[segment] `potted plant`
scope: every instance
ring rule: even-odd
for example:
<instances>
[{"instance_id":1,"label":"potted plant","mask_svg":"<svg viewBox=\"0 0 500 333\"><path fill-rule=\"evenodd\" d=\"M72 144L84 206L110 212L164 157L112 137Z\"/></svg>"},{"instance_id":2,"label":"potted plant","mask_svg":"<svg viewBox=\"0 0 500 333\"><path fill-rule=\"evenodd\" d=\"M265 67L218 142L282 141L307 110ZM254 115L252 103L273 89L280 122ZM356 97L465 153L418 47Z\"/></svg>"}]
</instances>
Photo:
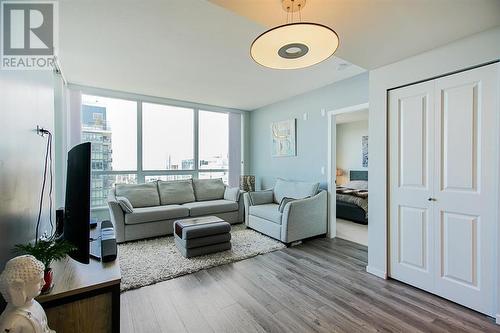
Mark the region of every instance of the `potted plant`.
<instances>
[{"instance_id":1,"label":"potted plant","mask_svg":"<svg viewBox=\"0 0 500 333\"><path fill-rule=\"evenodd\" d=\"M33 243L15 245L14 252L20 255L28 254L33 256L45 265L45 269L44 276L45 284L42 289L42 293L48 292L53 287L53 272L51 266L52 261L58 261L64 258L70 252L76 249L74 246L65 240L59 239L49 238L47 239L41 239L32 244Z\"/></svg>"}]
</instances>

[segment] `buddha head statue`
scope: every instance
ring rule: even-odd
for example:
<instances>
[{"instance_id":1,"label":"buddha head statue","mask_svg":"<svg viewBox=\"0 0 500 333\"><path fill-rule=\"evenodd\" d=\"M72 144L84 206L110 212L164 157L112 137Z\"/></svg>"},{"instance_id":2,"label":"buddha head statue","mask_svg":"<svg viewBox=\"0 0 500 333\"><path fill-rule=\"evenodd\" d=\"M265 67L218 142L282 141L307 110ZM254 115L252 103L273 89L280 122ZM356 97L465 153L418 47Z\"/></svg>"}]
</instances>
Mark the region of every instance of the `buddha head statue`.
<instances>
[{"instance_id":1,"label":"buddha head statue","mask_svg":"<svg viewBox=\"0 0 500 333\"><path fill-rule=\"evenodd\" d=\"M21 307L39 295L44 284L44 264L31 255L22 255L14 258L8 261L3 272L0 275L0 292L6 301L8 303L16 307Z\"/></svg>"}]
</instances>

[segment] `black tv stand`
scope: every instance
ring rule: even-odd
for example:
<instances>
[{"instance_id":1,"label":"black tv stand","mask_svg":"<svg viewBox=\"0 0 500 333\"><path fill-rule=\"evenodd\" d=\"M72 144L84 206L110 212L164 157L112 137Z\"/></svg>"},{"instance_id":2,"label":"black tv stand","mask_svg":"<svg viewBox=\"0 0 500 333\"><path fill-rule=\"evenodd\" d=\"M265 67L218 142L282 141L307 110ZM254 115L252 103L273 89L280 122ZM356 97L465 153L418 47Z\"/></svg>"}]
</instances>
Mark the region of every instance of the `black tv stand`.
<instances>
[{"instance_id":1,"label":"black tv stand","mask_svg":"<svg viewBox=\"0 0 500 333\"><path fill-rule=\"evenodd\" d=\"M66 256L63 260L53 262L52 267L54 274L54 288L47 294L39 295L36 299L44 308L51 328L58 332L99 333L120 333L120 281L121 277L119 261L104 263L93 260L87 265L78 262Z\"/></svg>"}]
</instances>

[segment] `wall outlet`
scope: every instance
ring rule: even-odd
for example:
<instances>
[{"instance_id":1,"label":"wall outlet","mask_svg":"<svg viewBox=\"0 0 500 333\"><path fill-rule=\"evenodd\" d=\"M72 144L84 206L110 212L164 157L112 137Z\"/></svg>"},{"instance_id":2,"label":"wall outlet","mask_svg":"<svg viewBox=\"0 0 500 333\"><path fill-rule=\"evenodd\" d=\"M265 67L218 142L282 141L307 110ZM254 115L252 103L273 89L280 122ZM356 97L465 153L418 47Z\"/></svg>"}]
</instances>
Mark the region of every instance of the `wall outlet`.
<instances>
[{"instance_id":1,"label":"wall outlet","mask_svg":"<svg viewBox=\"0 0 500 333\"><path fill-rule=\"evenodd\" d=\"M322 108L321 111L321 116L323 116L323 118L326 114L326 109Z\"/></svg>"},{"instance_id":2,"label":"wall outlet","mask_svg":"<svg viewBox=\"0 0 500 333\"><path fill-rule=\"evenodd\" d=\"M307 120L308 119L308 115L309 114L305 113L303 115L303 120Z\"/></svg>"},{"instance_id":3,"label":"wall outlet","mask_svg":"<svg viewBox=\"0 0 500 333\"><path fill-rule=\"evenodd\" d=\"M323 165L321 168L321 174L324 175L325 173L325 168Z\"/></svg>"}]
</instances>

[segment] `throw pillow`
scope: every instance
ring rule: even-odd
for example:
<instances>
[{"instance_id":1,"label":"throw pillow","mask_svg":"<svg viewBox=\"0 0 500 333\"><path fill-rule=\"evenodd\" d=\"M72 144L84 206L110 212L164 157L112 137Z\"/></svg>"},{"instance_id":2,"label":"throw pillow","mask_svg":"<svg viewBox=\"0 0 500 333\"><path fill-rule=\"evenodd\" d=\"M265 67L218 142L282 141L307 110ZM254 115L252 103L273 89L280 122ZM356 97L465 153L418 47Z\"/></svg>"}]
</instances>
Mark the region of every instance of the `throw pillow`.
<instances>
[{"instance_id":1,"label":"throw pillow","mask_svg":"<svg viewBox=\"0 0 500 333\"><path fill-rule=\"evenodd\" d=\"M125 197L116 197L116 199L118 202L123 211L127 213L132 213L133 211L133 207L129 200Z\"/></svg>"},{"instance_id":2,"label":"throw pillow","mask_svg":"<svg viewBox=\"0 0 500 333\"><path fill-rule=\"evenodd\" d=\"M278 210L282 214L287 203L297 200L297 199L290 198L288 197L284 197L281 201L279 205Z\"/></svg>"},{"instance_id":3,"label":"throw pillow","mask_svg":"<svg viewBox=\"0 0 500 333\"><path fill-rule=\"evenodd\" d=\"M224 198L226 200L237 202L239 198L240 191L238 187L225 187Z\"/></svg>"}]
</instances>

